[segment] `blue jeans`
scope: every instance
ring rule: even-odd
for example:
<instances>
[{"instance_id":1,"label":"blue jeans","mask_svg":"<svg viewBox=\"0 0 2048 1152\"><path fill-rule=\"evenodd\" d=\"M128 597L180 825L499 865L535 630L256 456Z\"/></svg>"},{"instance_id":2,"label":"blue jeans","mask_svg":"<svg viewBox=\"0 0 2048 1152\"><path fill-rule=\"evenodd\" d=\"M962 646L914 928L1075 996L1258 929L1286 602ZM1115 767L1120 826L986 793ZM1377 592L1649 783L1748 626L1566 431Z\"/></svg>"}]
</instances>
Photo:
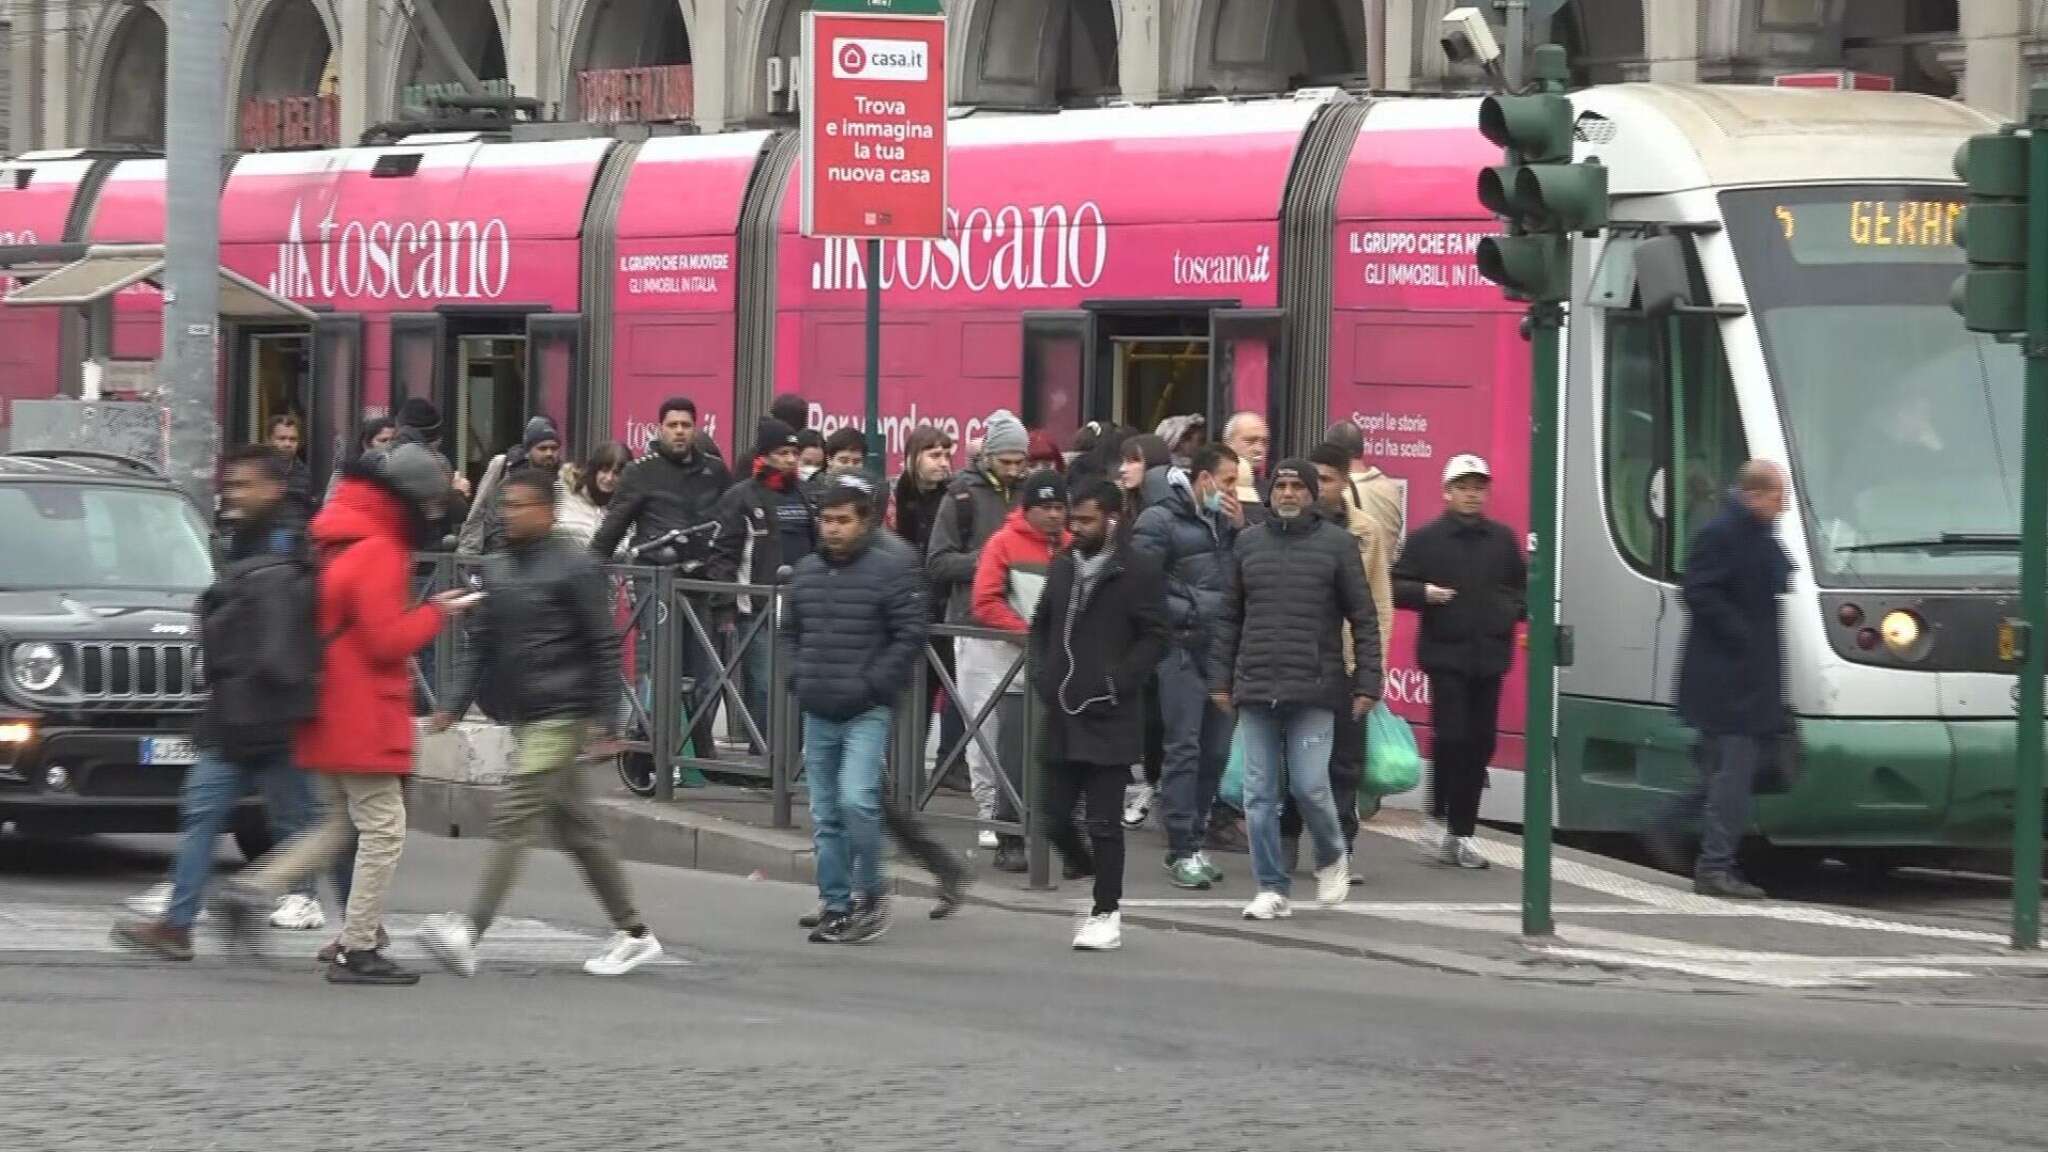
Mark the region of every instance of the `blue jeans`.
<instances>
[{"instance_id":1,"label":"blue jeans","mask_svg":"<svg viewBox=\"0 0 2048 1152\"><path fill-rule=\"evenodd\" d=\"M1344 857L1345 849L1329 776L1329 762L1333 742L1334 716L1330 709L1293 705L1274 707L1251 706L1238 709L1239 725L1244 738L1244 795L1251 860L1260 891L1287 895L1292 887L1281 845L1281 784L1283 775L1314 843L1316 868L1328 867Z\"/></svg>"},{"instance_id":2,"label":"blue jeans","mask_svg":"<svg viewBox=\"0 0 2048 1152\"><path fill-rule=\"evenodd\" d=\"M842 722L806 712L804 755L814 833L817 879L822 902L829 910L850 911L855 893L868 903L882 895L882 777L891 718L889 708L878 706Z\"/></svg>"},{"instance_id":3,"label":"blue jeans","mask_svg":"<svg viewBox=\"0 0 2048 1152\"><path fill-rule=\"evenodd\" d=\"M227 829L236 806L253 784L261 789L274 835L280 842L304 829L317 815L305 776L291 764L287 753L242 763L231 762L208 750L186 772L181 799L181 836L172 871L173 894L165 919L173 927L189 929L196 919L203 893L212 875L216 841Z\"/></svg>"},{"instance_id":4,"label":"blue jeans","mask_svg":"<svg viewBox=\"0 0 2048 1152\"><path fill-rule=\"evenodd\" d=\"M1202 850L1210 816L1228 760L1232 735L1231 717L1211 702L1205 677L1193 651L1176 645L1163 657L1157 668L1157 696L1163 724L1163 758L1159 786L1164 799L1170 856L1177 861Z\"/></svg>"}]
</instances>

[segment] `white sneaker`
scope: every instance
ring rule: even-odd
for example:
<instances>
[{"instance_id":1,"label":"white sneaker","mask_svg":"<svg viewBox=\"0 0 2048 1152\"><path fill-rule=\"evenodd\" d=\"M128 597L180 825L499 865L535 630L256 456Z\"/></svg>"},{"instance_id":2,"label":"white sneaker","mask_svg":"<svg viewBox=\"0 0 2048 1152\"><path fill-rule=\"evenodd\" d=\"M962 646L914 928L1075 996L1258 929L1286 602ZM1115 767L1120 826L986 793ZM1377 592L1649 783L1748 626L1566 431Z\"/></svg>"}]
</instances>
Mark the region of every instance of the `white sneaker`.
<instances>
[{"instance_id":1,"label":"white sneaker","mask_svg":"<svg viewBox=\"0 0 2048 1152\"><path fill-rule=\"evenodd\" d=\"M125 901L125 907L136 915L153 920L160 919L166 914L173 895L174 889L172 883L167 882L156 885Z\"/></svg>"},{"instance_id":2,"label":"white sneaker","mask_svg":"<svg viewBox=\"0 0 2048 1152\"><path fill-rule=\"evenodd\" d=\"M637 937L623 931L614 934L603 953L584 964L584 972L600 976L614 976L623 975L660 956L664 950L651 931Z\"/></svg>"},{"instance_id":3,"label":"white sneaker","mask_svg":"<svg viewBox=\"0 0 2048 1152\"><path fill-rule=\"evenodd\" d=\"M1148 784L1141 783L1131 786L1127 791L1126 803L1122 815L1123 826L1127 829L1135 830L1143 827L1149 816L1156 794L1156 789Z\"/></svg>"},{"instance_id":4,"label":"white sneaker","mask_svg":"<svg viewBox=\"0 0 2048 1152\"><path fill-rule=\"evenodd\" d=\"M1120 948L1120 911L1104 914L1090 915L1079 927L1073 941L1073 948L1077 950L1108 951Z\"/></svg>"},{"instance_id":5,"label":"white sneaker","mask_svg":"<svg viewBox=\"0 0 2048 1152\"><path fill-rule=\"evenodd\" d=\"M1424 854L1433 859L1441 859L1442 843L1450 837L1445 823L1434 818L1426 818L1423 825L1423 836Z\"/></svg>"},{"instance_id":6,"label":"white sneaker","mask_svg":"<svg viewBox=\"0 0 2048 1152\"><path fill-rule=\"evenodd\" d=\"M1482 855L1471 837L1456 837L1447 835L1438 859L1444 864L1468 870L1487 870L1491 863Z\"/></svg>"},{"instance_id":7,"label":"white sneaker","mask_svg":"<svg viewBox=\"0 0 2048 1152\"><path fill-rule=\"evenodd\" d=\"M421 946L451 972L464 977L474 976L478 966L474 927L468 917L452 913L426 917L416 934Z\"/></svg>"},{"instance_id":8,"label":"white sneaker","mask_svg":"<svg viewBox=\"0 0 2048 1152\"><path fill-rule=\"evenodd\" d=\"M280 898L268 921L272 927L295 930L312 930L323 929L326 925L324 911L318 901L293 892Z\"/></svg>"},{"instance_id":9,"label":"white sneaker","mask_svg":"<svg viewBox=\"0 0 2048 1152\"><path fill-rule=\"evenodd\" d=\"M1291 903L1287 897L1275 892L1263 891L1255 896L1242 911L1244 919L1265 921L1289 918L1291 914Z\"/></svg>"},{"instance_id":10,"label":"white sneaker","mask_svg":"<svg viewBox=\"0 0 2048 1152\"><path fill-rule=\"evenodd\" d=\"M1328 866L1316 870L1314 874L1317 884L1317 904L1325 908L1333 908L1341 905L1348 899L1350 884L1348 854Z\"/></svg>"},{"instance_id":11,"label":"white sneaker","mask_svg":"<svg viewBox=\"0 0 2048 1152\"><path fill-rule=\"evenodd\" d=\"M984 829L979 832L977 842L980 849L987 850L996 850L1000 845L1000 841L997 833L992 830Z\"/></svg>"}]
</instances>

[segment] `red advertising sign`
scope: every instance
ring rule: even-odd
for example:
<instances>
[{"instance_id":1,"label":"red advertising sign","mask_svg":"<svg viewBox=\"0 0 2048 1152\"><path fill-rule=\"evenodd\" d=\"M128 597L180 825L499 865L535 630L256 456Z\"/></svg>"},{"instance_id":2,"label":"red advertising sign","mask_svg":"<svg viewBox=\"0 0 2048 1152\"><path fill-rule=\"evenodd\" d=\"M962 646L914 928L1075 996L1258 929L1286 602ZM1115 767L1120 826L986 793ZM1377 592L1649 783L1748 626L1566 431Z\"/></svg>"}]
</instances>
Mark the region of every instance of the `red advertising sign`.
<instances>
[{"instance_id":1,"label":"red advertising sign","mask_svg":"<svg viewBox=\"0 0 2048 1152\"><path fill-rule=\"evenodd\" d=\"M946 226L946 31L943 17L844 15L810 12L804 16L804 53L810 80L803 120L802 233L814 237L914 239L944 237Z\"/></svg>"}]
</instances>

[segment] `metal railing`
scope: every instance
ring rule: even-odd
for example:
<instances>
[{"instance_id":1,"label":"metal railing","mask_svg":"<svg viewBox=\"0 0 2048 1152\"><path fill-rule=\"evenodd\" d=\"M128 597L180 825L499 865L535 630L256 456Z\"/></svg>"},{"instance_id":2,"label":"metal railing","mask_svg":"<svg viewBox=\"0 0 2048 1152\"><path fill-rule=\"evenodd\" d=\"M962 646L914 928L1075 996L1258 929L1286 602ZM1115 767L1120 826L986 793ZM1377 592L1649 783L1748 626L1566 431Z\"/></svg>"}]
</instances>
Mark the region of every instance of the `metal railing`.
<instances>
[{"instance_id":1,"label":"metal railing","mask_svg":"<svg viewBox=\"0 0 2048 1152\"><path fill-rule=\"evenodd\" d=\"M770 793L772 827L792 828L794 802L804 787L801 709L788 687L791 654L775 634L786 586L726 583L684 578L667 567L607 565L620 639L620 767L629 789L665 803L674 799L678 777L688 768L765 784ZM1028 882L1034 888L1050 888L1050 843L1038 814L1042 775L1038 752L1039 703L1030 689L1029 653L1010 634L977 627L933 625L930 638L998 642L1014 652L986 702L971 712L931 640L897 699L884 772L885 801L899 812L984 828L1024 840ZM997 789L1015 820L926 811L948 773L964 762L971 745L993 766ZM460 621L440 633L426 660L415 659L414 677L423 710L432 711L451 689L469 640ZM478 585L483 559L449 553L417 556L415 591L420 600L442 590ZM932 676L965 723L962 735L932 759L927 754L933 716L928 706ZM1005 698L1015 699L1013 756L1006 765L1000 735ZM720 748L710 723L721 710L737 753ZM750 669L768 682L741 687ZM691 743L692 734L708 738L709 749ZM753 611L739 612L737 597L746 597ZM756 645L766 648L751 665L747 657Z\"/></svg>"}]
</instances>

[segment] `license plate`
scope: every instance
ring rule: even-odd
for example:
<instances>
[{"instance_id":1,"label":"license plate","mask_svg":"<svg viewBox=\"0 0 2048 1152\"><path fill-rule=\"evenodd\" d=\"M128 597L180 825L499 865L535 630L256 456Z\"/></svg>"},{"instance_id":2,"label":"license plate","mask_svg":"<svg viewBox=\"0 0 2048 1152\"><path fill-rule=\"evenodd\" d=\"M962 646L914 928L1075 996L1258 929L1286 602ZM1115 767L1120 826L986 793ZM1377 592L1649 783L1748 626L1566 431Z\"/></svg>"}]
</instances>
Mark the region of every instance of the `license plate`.
<instances>
[{"instance_id":1,"label":"license plate","mask_svg":"<svg viewBox=\"0 0 2048 1152\"><path fill-rule=\"evenodd\" d=\"M193 764L199 756L194 741L186 738L167 737L163 738L145 738L140 741L140 760L145 765L181 766Z\"/></svg>"}]
</instances>

